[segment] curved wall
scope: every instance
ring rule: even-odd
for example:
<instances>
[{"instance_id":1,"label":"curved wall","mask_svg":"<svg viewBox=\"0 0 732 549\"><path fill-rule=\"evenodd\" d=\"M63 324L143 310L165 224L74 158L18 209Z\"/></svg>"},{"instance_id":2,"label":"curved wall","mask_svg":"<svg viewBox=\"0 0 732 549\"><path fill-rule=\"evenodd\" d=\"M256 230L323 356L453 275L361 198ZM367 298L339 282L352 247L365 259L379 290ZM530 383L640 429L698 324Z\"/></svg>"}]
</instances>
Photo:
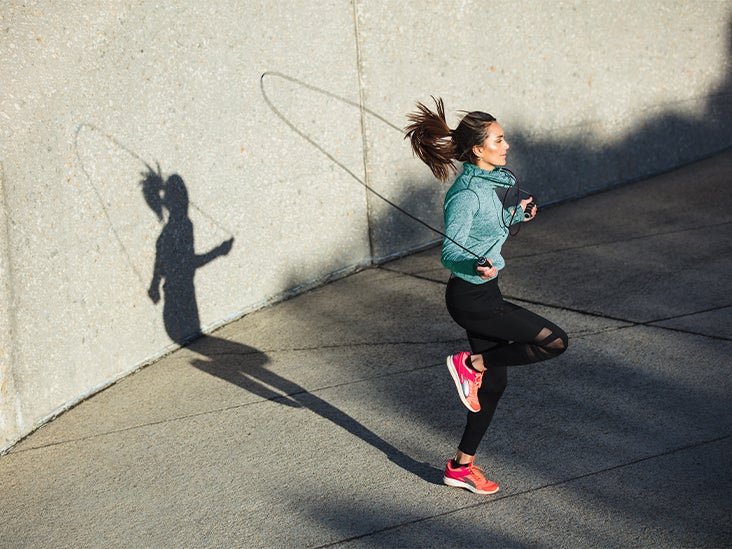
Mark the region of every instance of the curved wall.
<instances>
[{"instance_id":1,"label":"curved wall","mask_svg":"<svg viewBox=\"0 0 732 549\"><path fill-rule=\"evenodd\" d=\"M359 183L364 183L438 226L444 190L412 156L399 131L415 101L443 96L453 126L461 109L489 110L501 120L512 146L510 165L545 203L575 197L685 163L730 146L730 3L721 1L507 2L450 1L393 3L385 0L267 3L220 0L206 3L98 2L8 2L1 5L0 94L0 450L5 449L53 415L181 343L198 330L208 330L293 292L435 240L436 235L389 209Z\"/></svg>"}]
</instances>

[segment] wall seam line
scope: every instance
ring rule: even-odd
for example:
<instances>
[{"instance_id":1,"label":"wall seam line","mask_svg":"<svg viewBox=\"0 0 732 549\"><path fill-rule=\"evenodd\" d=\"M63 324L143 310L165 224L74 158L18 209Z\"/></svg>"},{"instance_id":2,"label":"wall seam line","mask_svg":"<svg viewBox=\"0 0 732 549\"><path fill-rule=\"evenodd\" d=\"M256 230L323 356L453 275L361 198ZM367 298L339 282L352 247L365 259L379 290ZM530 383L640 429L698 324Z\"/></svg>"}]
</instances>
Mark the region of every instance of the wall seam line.
<instances>
[{"instance_id":1,"label":"wall seam line","mask_svg":"<svg viewBox=\"0 0 732 549\"><path fill-rule=\"evenodd\" d=\"M366 187L364 190L364 199L366 207L366 217L370 259L373 263L374 257L374 248L372 224L371 222L369 194L368 188L370 185L368 167L368 151L366 139L365 105L365 94L363 76L363 70L361 46L361 38L359 24L359 17L358 0L352 0L354 28L354 38L356 54L356 67L358 86L358 94L361 140L363 165L364 181Z\"/></svg>"},{"instance_id":2,"label":"wall seam line","mask_svg":"<svg viewBox=\"0 0 732 549\"><path fill-rule=\"evenodd\" d=\"M7 209L5 177L4 165L0 160L0 232L0 271L5 271L7 275L0 288L0 292L5 294L6 307L2 314L3 320L7 321L7 327L4 331L7 341L7 363L4 369L5 376L0 377L0 382L4 382L7 391L6 396L12 391L11 407L13 416L11 420L12 433L7 430L0 432L0 455L17 441L20 436L22 421L22 410L15 381L16 347L14 339L17 332L17 322L15 304L14 285L11 256L9 219Z\"/></svg>"}]
</instances>

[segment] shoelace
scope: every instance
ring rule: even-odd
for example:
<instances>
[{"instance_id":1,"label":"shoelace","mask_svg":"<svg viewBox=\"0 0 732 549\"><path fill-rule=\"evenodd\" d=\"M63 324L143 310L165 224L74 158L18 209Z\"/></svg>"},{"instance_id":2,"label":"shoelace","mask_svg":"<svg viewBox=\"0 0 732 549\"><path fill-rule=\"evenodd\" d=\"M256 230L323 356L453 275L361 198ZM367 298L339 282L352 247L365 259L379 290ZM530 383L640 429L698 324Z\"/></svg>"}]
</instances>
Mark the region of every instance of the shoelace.
<instances>
[{"instance_id":1,"label":"shoelace","mask_svg":"<svg viewBox=\"0 0 732 549\"><path fill-rule=\"evenodd\" d=\"M478 399L477 393L479 386L476 384L475 384L471 386L470 389L469 399L473 398Z\"/></svg>"},{"instance_id":2,"label":"shoelace","mask_svg":"<svg viewBox=\"0 0 732 549\"><path fill-rule=\"evenodd\" d=\"M469 463L468 467L471 473L481 479L481 481L486 482L486 479L484 475L485 471L482 467L478 466L473 463Z\"/></svg>"},{"instance_id":3,"label":"shoelace","mask_svg":"<svg viewBox=\"0 0 732 549\"><path fill-rule=\"evenodd\" d=\"M482 384L482 382L483 372L478 372L477 376L476 374L476 379L475 384L476 388L480 388Z\"/></svg>"},{"instance_id":4,"label":"shoelace","mask_svg":"<svg viewBox=\"0 0 732 549\"><path fill-rule=\"evenodd\" d=\"M478 390L481 386L482 382L482 373L476 373L478 374L474 377L474 381L470 386L470 392L471 396L475 396L477 399L477 394Z\"/></svg>"}]
</instances>

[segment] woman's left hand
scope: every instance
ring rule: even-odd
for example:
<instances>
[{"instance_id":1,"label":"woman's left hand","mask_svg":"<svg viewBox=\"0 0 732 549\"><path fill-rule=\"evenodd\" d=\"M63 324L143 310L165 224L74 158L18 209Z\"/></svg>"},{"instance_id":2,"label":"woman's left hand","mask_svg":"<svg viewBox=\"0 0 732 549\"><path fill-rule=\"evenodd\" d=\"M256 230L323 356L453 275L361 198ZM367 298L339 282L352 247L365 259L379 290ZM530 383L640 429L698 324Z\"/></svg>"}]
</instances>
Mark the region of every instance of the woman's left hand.
<instances>
[{"instance_id":1,"label":"woman's left hand","mask_svg":"<svg viewBox=\"0 0 732 549\"><path fill-rule=\"evenodd\" d=\"M533 219L536 215L537 211L537 207L533 200L533 196L528 198L523 200L519 203L525 213L527 213L531 216L527 218L523 221L529 221ZM533 205L529 208L529 204Z\"/></svg>"},{"instance_id":2,"label":"woman's left hand","mask_svg":"<svg viewBox=\"0 0 732 549\"><path fill-rule=\"evenodd\" d=\"M479 266L475 268L479 277L484 280L488 280L497 276L498 270L492 265L488 266Z\"/></svg>"}]
</instances>

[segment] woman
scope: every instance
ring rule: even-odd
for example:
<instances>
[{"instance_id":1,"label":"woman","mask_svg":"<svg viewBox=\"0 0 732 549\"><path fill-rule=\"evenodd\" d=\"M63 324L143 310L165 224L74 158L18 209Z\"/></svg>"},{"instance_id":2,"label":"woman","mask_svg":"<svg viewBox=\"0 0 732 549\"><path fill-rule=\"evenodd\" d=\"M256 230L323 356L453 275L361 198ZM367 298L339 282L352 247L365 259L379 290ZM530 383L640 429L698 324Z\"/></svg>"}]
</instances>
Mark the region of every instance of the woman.
<instances>
[{"instance_id":1,"label":"woman","mask_svg":"<svg viewBox=\"0 0 732 549\"><path fill-rule=\"evenodd\" d=\"M446 292L446 304L451 317L466 330L471 352L461 352L447 358L447 365L461 399L469 411L465 428L455 456L446 465L443 481L446 485L464 488L479 494L495 494L500 486L484 477L483 470L474 464L474 457L507 384L507 367L536 362L557 356L567 349L568 335L559 327L538 315L504 300L498 285L498 273L506 265L500 251L512 224L532 220L538 212L530 197L506 209L495 191L513 186L515 179L504 168L508 146L502 127L492 115L478 111L468 112L454 131L450 129L445 118L443 100L435 99L436 113L419 102L417 111L408 115L409 124L405 130L415 154L426 163L436 177L444 182L457 170L453 162L463 162L462 172L447 192L444 205L445 227L441 262L451 273ZM478 265L478 256L489 259L484 265Z\"/></svg>"}]
</instances>

